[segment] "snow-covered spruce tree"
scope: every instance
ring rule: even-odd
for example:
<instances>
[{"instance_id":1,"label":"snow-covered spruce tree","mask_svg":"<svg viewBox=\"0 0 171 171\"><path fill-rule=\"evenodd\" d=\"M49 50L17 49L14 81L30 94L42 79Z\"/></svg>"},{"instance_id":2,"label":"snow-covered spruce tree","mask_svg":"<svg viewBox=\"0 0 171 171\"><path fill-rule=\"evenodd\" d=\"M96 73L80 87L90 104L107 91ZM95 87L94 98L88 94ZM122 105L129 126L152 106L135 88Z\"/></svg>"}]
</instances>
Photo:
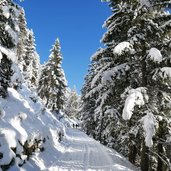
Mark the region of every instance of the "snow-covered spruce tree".
<instances>
[{"instance_id":1,"label":"snow-covered spruce tree","mask_svg":"<svg viewBox=\"0 0 171 171\"><path fill-rule=\"evenodd\" d=\"M111 84L108 84L108 81L111 80L110 75L106 75L108 76L106 77L103 76L107 74L106 70L113 67L112 66L113 55L109 48L105 48L107 49L99 49L92 57L92 63L91 65L88 73L85 80L85 83L82 90L82 98L83 102L82 107L82 112L83 126L86 131L96 139L101 141L101 143L106 144L109 146L113 147L116 141L114 131L113 133L112 128L118 131L119 129L120 122L119 121L119 114L114 105L113 100L112 92L112 88ZM117 68L114 68L113 72L117 72ZM112 71L108 73L112 74Z\"/></svg>"},{"instance_id":2,"label":"snow-covered spruce tree","mask_svg":"<svg viewBox=\"0 0 171 171\"><path fill-rule=\"evenodd\" d=\"M19 61L21 70L23 74L25 80L30 88L36 89L38 85L39 76L39 72L40 66L39 56L36 51L35 44L35 39L34 34L32 30L26 29L27 32L24 45L24 53L19 57L21 57L21 61Z\"/></svg>"},{"instance_id":3,"label":"snow-covered spruce tree","mask_svg":"<svg viewBox=\"0 0 171 171\"><path fill-rule=\"evenodd\" d=\"M25 49L27 34L27 24L26 22L24 9L20 9L19 18L18 16L19 24L19 30L20 28L19 36L18 40L17 49L18 62L21 69L22 71L23 67L23 65L22 67L24 60Z\"/></svg>"},{"instance_id":4,"label":"snow-covered spruce tree","mask_svg":"<svg viewBox=\"0 0 171 171\"><path fill-rule=\"evenodd\" d=\"M81 93L81 101L83 102L81 108L81 119L83 122L82 127L83 125L83 128L87 134L94 137L95 139L95 129L96 125L94 118L94 114L96 98L96 94L97 92L94 93L92 92L91 91L91 84L92 80L95 76L97 65L97 63L96 63L92 61L92 62L88 71L88 73L85 78L85 82L82 88ZM90 91L91 93L91 95L89 95L90 93Z\"/></svg>"},{"instance_id":5,"label":"snow-covered spruce tree","mask_svg":"<svg viewBox=\"0 0 171 171\"><path fill-rule=\"evenodd\" d=\"M68 97L67 97L64 109L64 113L68 116L72 118L73 116L73 118L77 118L79 117L80 103L80 98L78 94L77 93L76 88L72 89L74 90L70 90Z\"/></svg>"},{"instance_id":6,"label":"snow-covered spruce tree","mask_svg":"<svg viewBox=\"0 0 171 171\"><path fill-rule=\"evenodd\" d=\"M103 41L107 47L103 50L102 50L98 56L97 60L95 63L98 63L98 69L95 69L94 73L94 77L90 84L90 92L95 93L96 91L96 99L93 116L97 125L95 133L95 138L99 140L104 144L106 144L121 151L121 146L119 149L118 144L120 144L115 142L121 140L115 137L120 136L117 134L122 134L122 131L120 130L121 124L120 119L121 121L121 117L122 109L123 105L122 100L120 95L125 91L125 88L129 86L129 79L128 77L129 67L127 64L129 58L125 58L125 55L119 56L113 54L113 48L120 42L126 38L125 34L130 27L131 19L133 18L133 14L127 15L123 12L118 12L110 17L105 23L105 25L108 29L107 33L103 36ZM127 46L124 50L127 57L131 53L128 42L126 44ZM114 18L118 20L118 24L114 27L115 24L113 22ZM92 93L86 92L87 96L88 96ZM114 4L113 9L116 7ZM94 96L90 96L91 99ZM113 31L115 33L113 36ZM123 24L124 22L124 28Z\"/></svg>"},{"instance_id":7,"label":"snow-covered spruce tree","mask_svg":"<svg viewBox=\"0 0 171 171\"><path fill-rule=\"evenodd\" d=\"M18 68L15 63L17 62L15 52L18 41L18 38L17 40L19 30L18 27L18 19L17 21L19 7L10 0L5 0L0 2L0 50L0 96L5 97L7 96L7 89L9 86L18 85L15 83L19 81L19 76L18 78L19 73L17 73L18 69ZM13 75L13 78L10 77Z\"/></svg>"},{"instance_id":8,"label":"snow-covered spruce tree","mask_svg":"<svg viewBox=\"0 0 171 171\"><path fill-rule=\"evenodd\" d=\"M137 85L135 81L132 81L130 77L132 74L131 68L132 64L130 60L130 56L131 56L135 53L131 43L129 42L128 37L128 32L132 27L132 22L134 18L137 13L136 9L138 9L140 4L139 1L125 1L127 2L119 1L108 1L112 9L113 13L106 21L104 25L107 29L107 31L102 38L102 42L106 45L109 50L110 48L111 61L109 66L102 74L100 79L104 89L107 89L109 94L107 98L111 103L113 107L112 106L113 113L117 113L113 116L118 116L119 120L115 118L115 123L113 126L109 124L110 129L108 129L113 138L112 140L114 143L113 147L127 156L128 154L129 160L133 163L135 163L135 156L137 152L134 144L140 140L140 137L137 137L133 144L132 139L132 133L131 131L126 135L127 129L122 121L121 117L122 111L124 104L124 99L122 98L127 90L131 87L136 87ZM115 132L115 126L119 126L118 127ZM129 154L126 153L129 148ZM137 75L134 79L138 79ZM104 94L102 91L102 97Z\"/></svg>"},{"instance_id":9,"label":"snow-covered spruce tree","mask_svg":"<svg viewBox=\"0 0 171 171\"><path fill-rule=\"evenodd\" d=\"M10 80L11 82L11 77L13 73L11 67L12 63L7 57L4 53L2 56L2 58L0 62L0 96L4 98L7 96L7 89L9 86Z\"/></svg>"},{"instance_id":10,"label":"snow-covered spruce tree","mask_svg":"<svg viewBox=\"0 0 171 171\"><path fill-rule=\"evenodd\" d=\"M128 40L131 44L135 52L130 59L131 77L131 88L135 88L129 91L123 112L123 118L129 120L129 130L137 132L132 140L133 144L137 138L138 133L145 136L140 136L141 140L141 169L145 171L153 167L154 170L167 170L169 167L169 157L166 153L168 146L169 128L170 122L169 120L171 112L170 99L171 98L170 83L171 77L170 72L171 68L170 47L171 15L165 11L168 4L164 1L160 3L153 1L153 4L147 3L148 6L140 4L137 15L133 20L132 28L128 32ZM136 106L142 106L139 110ZM138 152L140 148L135 147ZM129 100L131 96L135 97ZM132 116L131 110L134 111ZM132 103L133 107L129 107Z\"/></svg>"},{"instance_id":11,"label":"snow-covered spruce tree","mask_svg":"<svg viewBox=\"0 0 171 171\"><path fill-rule=\"evenodd\" d=\"M141 170L149 170L149 168L161 170L165 170L169 164L165 165L164 163L169 163L170 153L164 154L164 152L169 150L169 131L170 99L170 52L169 48L170 42L170 15L165 10L168 4L164 1L157 4L157 1L153 1L153 5L148 1L113 1L108 1L111 7L112 7L113 15L106 20L105 25L108 31L104 35L102 40L110 53L106 55L103 53L103 58L111 56L109 65L104 65L101 72L98 71L90 82L89 87L83 95L88 93L89 91L96 92L90 90L93 84L97 87L101 84L100 90L96 91L97 95L94 104L96 105L93 110L92 115L99 118L103 118L107 117L104 110L107 105L111 103L112 109L119 117L117 124L112 126L109 121L110 129L106 130L118 141L113 144L121 142L117 149L125 154L128 148L129 150L128 157L131 162L141 164ZM128 118L124 116L130 113L125 113L127 106L129 110L134 110L134 114ZM125 124L124 122L120 123L122 110L123 110L123 119L131 119ZM100 132L104 131L106 127L104 123L100 122L102 126ZM146 120L151 121L148 127L145 126ZM99 101L103 102L103 109L101 104L99 109L98 107ZM116 126L117 125L120 130L120 134L115 130ZM155 139L153 146L151 148L152 137ZM141 106L143 108L133 107L137 105ZM98 116L97 111L101 112L102 114ZM151 133L152 134L147 134L147 130ZM101 140L101 136L96 138ZM126 103L130 101L133 103ZM89 111L87 107L87 114ZM128 133L125 132L129 129Z\"/></svg>"},{"instance_id":12,"label":"snow-covered spruce tree","mask_svg":"<svg viewBox=\"0 0 171 171\"><path fill-rule=\"evenodd\" d=\"M44 103L50 110L54 112L58 112L64 108L66 88L67 85L64 72L61 66L62 59L60 41L59 43L59 39L57 39L51 51L50 57L47 63L43 66L39 83L38 92L38 93L40 97L44 102Z\"/></svg>"},{"instance_id":13,"label":"snow-covered spruce tree","mask_svg":"<svg viewBox=\"0 0 171 171\"><path fill-rule=\"evenodd\" d=\"M32 30L27 29L27 24L26 22L24 9L20 9L19 18L18 16L19 24L19 28L20 30L19 35L19 39L17 47L18 64L20 68L20 69L22 72L25 80L30 88L36 89L38 85L39 80L40 64L39 56L36 51L35 44L35 39L34 34Z\"/></svg>"},{"instance_id":14,"label":"snow-covered spruce tree","mask_svg":"<svg viewBox=\"0 0 171 171\"><path fill-rule=\"evenodd\" d=\"M130 120L127 125L129 130L129 160L134 163L136 159L136 154L140 154L141 170L150 170L152 162L154 162L153 169L164 170L169 167L169 155L167 159L167 154L163 154L168 148L168 144L167 137L169 137L169 117L171 108L169 104L170 94L170 71L170 21L171 15L164 10L170 4L164 1L162 2L153 1L151 4L149 1L129 1L125 2L115 1L111 1L110 5L112 6L115 11L114 15L107 20L106 25L109 30L104 36L103 40L109 47L113 44L113 52L115 56L123 56L125 59L129 57L128 63L129 69L129 86L127 90L129 91L123 112L123 118ZM132 16L128 22L120 22L124 19L119 17L121 13L127 16ZM125 54L125 50L131 50L129 56ZM134 108L134 113L133 117L131 112ZM133 106L142 106L141 109ZM125 25L122 30L122 23L126 24ZM124 97L126 91L121 95ZM117 38L119 34L120 38ZM112 38L114 42L111 42ZM149 121L147 125L146 121ZM154 143L152 140L154 138Z\"/></svg>"}]
</instances>

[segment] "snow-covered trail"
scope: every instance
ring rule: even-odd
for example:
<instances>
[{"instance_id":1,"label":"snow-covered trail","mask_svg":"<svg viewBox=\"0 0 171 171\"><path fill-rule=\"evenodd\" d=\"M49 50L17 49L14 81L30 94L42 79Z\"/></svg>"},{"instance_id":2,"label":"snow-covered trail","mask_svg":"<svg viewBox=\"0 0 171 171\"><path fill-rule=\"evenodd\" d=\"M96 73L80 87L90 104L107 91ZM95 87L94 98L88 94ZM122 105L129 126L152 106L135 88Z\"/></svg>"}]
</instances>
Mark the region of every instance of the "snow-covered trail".
<instances>
[{"instance_id":1,"label":"snow-covered trail","mask_svg":"<svg viewBox=\"0 0 171 171\"><path fill-rule=\"evenodd\" d=\"M52 165L48 170L53 171L132 171L137 169L129 163L126 159L116 152L102 145L98 142L90 138L84 133L78 130L69 128L71 129L66 129L66 138L63 142L65 149L63 153L61 153L57 160Z\"/></svg>"}]
</instances>

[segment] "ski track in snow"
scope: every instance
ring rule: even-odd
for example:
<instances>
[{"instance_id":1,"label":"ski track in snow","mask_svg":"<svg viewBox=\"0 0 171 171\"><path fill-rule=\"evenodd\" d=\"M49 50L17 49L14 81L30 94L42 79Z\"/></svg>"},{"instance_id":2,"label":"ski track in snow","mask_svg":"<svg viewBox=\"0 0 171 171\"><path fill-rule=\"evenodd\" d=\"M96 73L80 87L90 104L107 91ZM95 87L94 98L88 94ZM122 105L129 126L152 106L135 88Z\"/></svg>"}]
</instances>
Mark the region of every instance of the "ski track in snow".
<instances>
[{"instance_id":1,"label":"ski track in snow","mask_svg":"<svg viewBox=\"0 0 171 171\"><path fill-rule=\"evenodd\" d=\"M137 169L132 165L123 157L119 154L113 150L106 147L102 145L98 142L89 137L84 133L78 130L70 128L66 130L66 139L62 142L65 147L65 149L63 153L61 153L58 159L52 165L48 170L51 171L136 171Z\"/></svg>"}]
</instances>

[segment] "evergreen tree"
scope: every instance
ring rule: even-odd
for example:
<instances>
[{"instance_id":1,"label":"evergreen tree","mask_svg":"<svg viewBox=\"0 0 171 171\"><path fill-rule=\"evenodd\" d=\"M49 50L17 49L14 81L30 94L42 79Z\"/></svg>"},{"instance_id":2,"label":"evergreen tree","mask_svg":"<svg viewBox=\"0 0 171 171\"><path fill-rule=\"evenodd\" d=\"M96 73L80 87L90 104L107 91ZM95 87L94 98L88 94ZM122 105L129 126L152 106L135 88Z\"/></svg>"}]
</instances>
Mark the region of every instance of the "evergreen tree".
<instances>
[{"instance_id":1,"label":"evergreen tree","mask_svg":"<svg viewBox=\"0 0 171 171\"><path fill-rule=\"evenodd\" d=\"M17 47L17 52L19 67L20 65L21 70L23 70L23 65L22 67L24 60L25 49L27 34L27 24L26 22L24 9L21 9L19 15L18 19L19 21L19 29L20 29Z\"/></svg>"},{"instance_id":2,"label":"evergreen tree","mask_svg":"<svg viewBox=\"0 0 171 171\"><path fill-rule=\"evenodd\" d=\"M26 22L24 9L20 9L19 18L18 16L19 24L19 30L20 28L19 36L19 40L17 46L17 52L18 60L18 64L23 75L25 80L30 88L36 89L38 85L39 80L40 64L39 56L36 51L35 39L34 34L32 30L27 29L27 24Z\"/></svg>"},{"instance_id":3,"label":"evergreen tree","mask_svg":"<svg viewBox=\"0 0 171 171\"><path fill-rule=\"evenodd\" d=\"M59 43L59 39L57 39L51 51L50 58L48 62L43 66L39 83L38 92L39 96L41 97L45 104L51 111L56 112L54 111L58 112L64 108L65 101L66 85L66 81L64 72L61 66L62 59L60 41Z\"/></svg>"},{"instance_id":4,"label":"evergreen tree","mask_svg":"<svg viewBox=\"0 0 171 171\"><path fill-rule=\"evenodd\" d=\"M17 21L19 7L16 5L10 0L5 0L1 2L0 3L0 49L0 96L4 97L4 99L7 95L7 88L10 86L12 86L11 80L11 76L15 73L15 77L17 78L17 74L13 64L17 61L16 56L13 52L14 51L15 51L18 41L17 37L18 35L18 19Z\"/></svg>"},{"instance_id":5,"label":"evergreen tree","mask_svg":"<svg viewBox=\"0 0 171 171\"><path fill-rule=\"evenodd\" d=\"M99 65L93 69L92 64L90 70L94 77L89 80L87 79L82 93L83 105L83 119L86 126L89 122L90 117L89 112L94 120L97 130L94 132L95 138L108 145L113 141L113 147L127 156L132 163L140 164L143 171L148 171L150 168L154 170L167 170L169 166L170 155L166 154L167 149L170 149L168 138L169 136L170 122L169 117L171 109L169 104L170 94L170 49L170 14L166 12L166 8L169 6L169 2L163 1L144 1L139 0L133 1L108 0L113 13L107 20L104 26L108 29L104 35L102 40L106 46L106 50L102 51L99 56L100 58L95 63ZM89 99L94 99L93 106L93 110L87 106L91 104L91 101L84 97L89 97ZM120 117L123 112L123 119L130 120L126 122ZM114 120L110 120L111 115ZM127 150L129 151L127 155Z\"/></svg>"},{"instance_id":6,"label":"evergreen tree","mask_svg":"<svg viewBox=\"0 0 171 171\"><path fill-rule=\"evenodd\" d=\"M15 27L17 24L17 20L16 22L17 15L14 10L16 9L14 8L19 8L10 0L6 0L0 3L0 11L1 20L0 27L0 43L3 47L8 48L14 48L17 43L17 28L19 27Z\"/></svg>"},{"instance_id":7,"label":"evergreen tree","mask_svg":"<svg viewBox=\"0 0 171 171\"><path fill-rule=\"evenodd\" d=\"M65 109L64 110L66 115L72 118L72 117L74 118L78 118L79 116L80 102L80 98L78 94L77 93L76 88L72 89L74 90L70 90L69 95L67 98L65 105Z\"/></svg>"},{"instance_id":8,"label":"evergreen tree","mask_svg":"<svg viewBox=\"0 0 171 171\"><path fill-rule=\"evenodd\" d=\"M86 132L89 135L94 137L95 139L96 133L95 135L95 130L96 126L94 114L96 102L97 91L92 91L91 86L92 81L96 74L96 68L98 67L97 63L92 61L91 65L90 66L90 70L89 68L88 73L85 78L85 82L81 91L81 99L83 102L81 108L81 118L83 122L82 127L83 125L83 128ZM100 53L101 55L100 50L93 56L98 56ZM92 57L92 59L96 59L94 58Z\"/></svg>"},{"instance_id":9,"label":"evergreen tree","mask_svg":"<svg viewBox=\"0 0 171 171\"><path fill-rule=\"evenodd\" d=\"M40 64L39 57L36 51L35 44L35 40L33 31L27 29L27 36L25 40L24 53L22 54L23 58L21 62L21 69L23 73L24 78L30 88L36 89L38 85L39 75Z\"/></svg>"},{"instance_id":10,"label":"evergreen tree","mask_svg":"<svg viewBox=\"0 0 171 171\"><path fill-rule=\"evenodd\" d=\"M144 87L146 91L144 98L147 96L149 98L147 102L143 105L141 109L135 109L135 114L131 118L129 126L131 130L137 127L138 122L140 134L138 135L142 135L141 124L144 132L144 137L141 136L142 147L141 152L141 169L145 171L150 169L150 163L155 162L154 158L156 158L157 162L153 167L154 170L166 170L169 166L164 163L168 163L167 154L163 152L168 150L166 146L167 142L167 137L169 134L169 117L171 109L168 105L166 98L170 99L170 84L168 84L169 80L171 79L168 73L170 69L170 51L169 47L170 43L170 23L171 15L166 12L165 10L168 4L165 2L153 2L152 6L141 7L137 16L133 21L133 26L128 32L128 38L133 46L135 52L132 56L130 60L131 64L130 66L132 71L130 76L131 80L131 84L130 84L132 88ZM147 132L147 127L145 121L147 117L151 122ZM149 142L149 132L152 134L151 139L151 144ZM133 142L137 138L135 135ZM156 141L152 141L153 136ZM154 151L150 150L153 146ZM160 76L161 72L164 75ZM143 120L143 123L139 122ZM136 82L136 87L134 86Z\"/></svg>"},{"instance_id":11,"label":"evergreen tree","mask_svg":"<svg viewBox=\"0 0 171 171\"><path fill-rule=\"evenodd\" d=\"M10 85L10 82L12 74L13 73L11 69L12 62L9 60L5 54L3 54L0 64L0 97L1 95L4 99L7 95L7 89Z\"/></svg>"}]
</instances>

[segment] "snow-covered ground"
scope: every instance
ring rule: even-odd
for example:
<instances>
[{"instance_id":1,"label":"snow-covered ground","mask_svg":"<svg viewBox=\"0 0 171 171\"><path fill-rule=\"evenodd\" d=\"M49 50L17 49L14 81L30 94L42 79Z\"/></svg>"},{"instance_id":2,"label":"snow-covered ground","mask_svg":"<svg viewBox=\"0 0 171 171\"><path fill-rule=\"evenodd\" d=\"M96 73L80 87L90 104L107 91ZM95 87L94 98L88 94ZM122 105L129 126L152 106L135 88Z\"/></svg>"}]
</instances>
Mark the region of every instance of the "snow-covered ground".
<instances>
[{"instance_id":1,"label":"snow-covered ground","mask_svg":"<svg viewBox=\"0 0 171 171\"><path fill-rule=\"evenodd\" d=\"M136 168L129 163L126 159L116 152L102 145L98 142L90 138L84 133L76 129L69 127L76 122L64 117L60 123L55 116L42 105L41 100L24 85L17 91L12 88L8 88L8 97L5 99L0 99L0 166L0 171L6 169L10 171L37 171L41 170L48 171L116 171L127 171L136 170ZM36 146L35 150L31 149ZM10 163L10 167L8 168L9 163ZM39 143L35 143L39 141Z\"/></svg>"},{"instance_id":2,"label":"snow-covered ground","mask_svg":"<svg viewBox=\"0 0 171 171\"><path fill-rule=\"evenodd\" d=\"M42 151L51 151L55 152L55 150L61 148L56 146L61 144L59 142L61 137L65 132L63 124L57 120L55 116L48 110L43 106L39 98L34 94L24 85L17 91L15 89L11 88L8 89L8 97L5 99L0 98L0 166L0 170L7 165L14 165L14 171L22 169L17 166L25 166L27 162L28 157L30 158L38 153L44 153ZM34 168L36 168L36 165L40 165L39 161L34 163ZM42 158L41 160L46 160ZM30 170L29 168L25 170Z\"/></svg>"}]
</instances>

